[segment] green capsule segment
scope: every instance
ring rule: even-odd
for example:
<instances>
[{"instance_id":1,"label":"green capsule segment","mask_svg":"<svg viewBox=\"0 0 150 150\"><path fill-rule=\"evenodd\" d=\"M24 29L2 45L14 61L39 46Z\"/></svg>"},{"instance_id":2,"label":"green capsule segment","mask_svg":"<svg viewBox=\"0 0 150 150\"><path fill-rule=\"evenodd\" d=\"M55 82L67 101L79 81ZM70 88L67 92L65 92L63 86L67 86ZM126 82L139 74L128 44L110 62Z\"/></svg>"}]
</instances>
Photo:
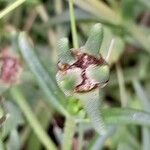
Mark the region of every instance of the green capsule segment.
<instances>
[{"instance_id":1,"label":"green capsule segment","mask_svg":"<svg viewBox=\"0 0 150 150\"><path fill-rule=\"evenodd\" d=\"M108 65L98 66L93 66L95 65L91 66L87 68L87 72L85 73L87 73L87 77L94 80L96 82L100 84L100 87L107 83L108 79L109 81L109 76L110 72L109 67Z\"/></svg>"},{"instance_id":2,"label":"green capsule segment","mask_svg":"<svg viewBox=\"0 0 150 150\"><path fill-rule=\"evenodd\" d=\"M91 55L97 56L99 53L100 49L103 39L103 29L101 24L100 23L96 23L98 24L95 24L92 28L90 32L89 38L87 40L85 44L82 48L82 50Z\"/></svg>"},{"instance_id":3,"label":"green capsule segment","mask_svg":"<svg viewBox=\"0 0 150 150\"><path fill-rule=\"evenodd\" d=\"M69 64L73 62L74 60L73 55L72 57L71 52L69 48L69 42L67 38L63 38L61 39L60 39L57 45L58 55L59 61L63 64L64 63L65 64Z\"/></svg>"},{"instance_id":4,"label":"green capsule segment","mask_svg":"<svg viewBox=\"0 0 150 150\"><path fill-rule=\"evenodd\" d=\"M70 69L64 72L63 71L59 71L56 76L56 79L59 86L64 93L68 96L69 96L73 95L74 91L74 88L79 84L82 82L81 73L81 69L79 68L72 68L74 69Z\"/></svg>"}]
</instances>

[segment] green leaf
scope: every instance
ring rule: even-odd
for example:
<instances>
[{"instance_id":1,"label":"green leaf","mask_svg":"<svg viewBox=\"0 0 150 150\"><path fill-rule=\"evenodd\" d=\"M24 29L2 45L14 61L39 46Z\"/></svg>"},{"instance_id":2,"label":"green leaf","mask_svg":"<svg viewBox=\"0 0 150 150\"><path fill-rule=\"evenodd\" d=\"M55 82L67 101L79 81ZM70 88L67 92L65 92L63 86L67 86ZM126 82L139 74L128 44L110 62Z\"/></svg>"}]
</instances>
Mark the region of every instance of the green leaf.
<instances>
[{"instance_id":1,"label":"green leaf","mask_svg":"<svg viewBox=\"0 0 150 150\"><path fill-rule=\"evenodd\" d=\"M98 23L94 25L91 30L90 33L89 37L86 42L84 46L83 47L83 51L85 51L90 54L93 55L97 56L99 53L100 48L103 40L103 29L101 24L99 23Z\"/></svg>"},{"instance_id":2,"label":"green leaf","mask_svg":"<svg viewBox=\"0 0 150 150\"><path fill-rule=\"evenodd\" d=\"M51 140L47 134L42 127L40 123L33 112L32 111L31 107L30 106L27 102L23 95L22 96L22 92L17 88L12 88L10 92L10 93L12 96L14 101L15 101L22 111L28 122L30 126L40 141L45 147L48 150L56 150L56 147L52 140Z\"/></svg>"},{"instance_id":3,"label":"green leaf","mask_svg":"<svg viewBox=\"0 0 150 150\"><path fill-rule=\"evenodd\" d=\"M108 129L106 134L98 137L95 142L91 148L91 150L102 150L104 146L106 140L114 134L116 130L116 128L112 126L113 127L111 127Z\"/></svg>"},{"instance_id":4,"label":"green leaf","mask_svg":"<svg viewBox=\"0 0 150 150\"><path fill-rule=\"evenodd\" d=\"M4 146L1 138L0 136L0 150L4 150Z\"/></svg>"},{"instance_id":5,"label":"green leaf","mask_svg":"<svg viewBox=\"0 0 150 150\"><path fill-rule=\"evenodd\" d=\"M20 111L16 105L13 105L15 104L9 101L8 100L6 104L5 104L7 111L8 115L9 113L9 118L5 121L3 125L2 130L6 131L4 132L3 133L3 138L4 138L9 134L10 134L12 130L13 130L20 125L22 125L24 121L23 118L23 117Z\"/></svg>"},{"instance_id":6,"label":"green leaf","mask_svg":"<svg viewBox=\"0 0 150 150\"><path fill-rule=\"evenodd\" d=\"M102 111L102 115L104 119L104 121L108 124L124 125L131 124L145 126L149 126L150 128L150 113L144 111L136 110L138 109L124 108L110 108L108 109L103 109Z\"/></svg>"},{"instance_id":7,"label":"green leaf","mask_svg":"<svg viewBox=\"0 0 150 150\"><path fill-rule=\"evenodd\" d=\"M140 83L136 80L134 80L133 83L134 88L138 97L139 97L139 99L143 105L144 109L149 112L150 112L150 102L147 95L146 94L143 88ZM145 127L144 126L142 130L143 144L143 150L149 150L150 144L150 128Z\"/></svg>"},{"instance_id":8,"label":"green leaf","mask_svg":"<svg viewBox=\"0 0 150 150\"><path fill-rule=\"evenodd\" d=\"M74 61L74 59L71 54L69 47L69 43L67 38L63 38L61 39L60 39L57 45L58 53L58 60L62 62L60 63L68 63L68 64L72 62L73 59Z\"/></svg>"},{"instance_id":9,"label":"green leaf","mask_svg":"<svg viewBox=\"0 0 150 150\"><path fill-rule=\"evenodd\" d=\"M122 55L124 48L124 44L123 40L119 37L118 36L114 36L110 29L109 29L106 27L102 28L104 29L104 35L103 42L101 48L101 53L103 57L103 58L107 58L109 47L110 49L110 44L113 38L114 40L114 42L111 52L108 62L111 65L115 63L119 60L121 55Z\"/></svg>"},{"instance_id":10,"label":"green leaf","mask_svg":"<svg viewBox=\"0 0 150 150\"><path fill-rule=\"evenodd\" d=\"M4 93L5 91L9 89L10 86L6 84L2 83L0 83L0 94Z\"/></svg>"},{"instance_id":11,"label":"green leaf","mask_svg":"<svg viewBox=\"0 0 150 150\"><path fill-rule=\"evenodd\" d=\"M150 128L144 127L142 129L142 135L143 139L142 140L143 146L143 150L149 150L150 146Z\"/></svg>"},{"instance_id":12,"label":"green leaf","mask_svg":"<svg viewBox=\"0 0 150 150\"><path fill-rule=\"evenodd\" d=\"M136 80L134 80L133 83L134 88L138 97L139 97L139 99L141 102L143 106L146 111L150 112L150 99L149 101L148 97L145 92L143 88L140 83Z\"/></svg>"},{"instance_id":13,"label":"green leaf","mask_svg":"<svg viewBox=\"0 0 150 150\"><path fill-rule=\"evenodd\" d=\"M56 95L57 92L60 91L58 87L55 85L53 80L48 74L41 64L33 50L34 49L32 45L31 44L27 39L27 37L25 33L21 33L19 36L18 42L20 49L20 51L25 61L29 67L31 71L35 76L39 85L45 94L47 102L54 107L55 107L55 109L66 116L68 116L69 115L65 108L62 105L58 100L64 100L65 98L61 92L60 93Z\"/></svg>"},{"instance_id":14,"label":"green leaf","mask_svg":"<svg viewBox=\"0 0 150 150\"><path fill-rule=\"evenodd\" d=\"M13 150L11 149L16 150L17 150L21 149L20 140L18 131L15 129L11 131L8 141L7 146L7 150Z\"/></svg>"},{"instance_id":15,"label":"green leaf","mask_svg":"<svg viewBox=\"0 0 150 150\"><path fill-rule=\"evenodd\" d=\"M130 19L134 20L134 18L135 20L137 16L141 13L144 8L138 1L140 0L137 0L135 3L135 0L124 0L126 1L121 1L121 7L122 15L125 20Z\"/></svg>"}]
</instances>

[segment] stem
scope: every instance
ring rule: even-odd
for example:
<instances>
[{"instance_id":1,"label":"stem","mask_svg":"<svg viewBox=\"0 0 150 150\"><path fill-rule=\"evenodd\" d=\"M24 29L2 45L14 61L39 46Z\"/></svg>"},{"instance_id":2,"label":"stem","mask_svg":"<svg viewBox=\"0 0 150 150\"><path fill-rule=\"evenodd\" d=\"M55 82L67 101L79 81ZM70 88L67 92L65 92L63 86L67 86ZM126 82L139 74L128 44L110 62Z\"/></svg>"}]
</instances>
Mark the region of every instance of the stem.
<instances>
[{"instance_id":1,"label":"stem","mask_svg":"<svg viewBox=\"0 0 150 150\"><path fill-rule=\"evenodd\" d=\"M126 94L125 90L126 92L125 88L125 84L123 74L121 67L119 63L117 63L116 66L117 75L119 86L120 94L121 104L124 108L127 104L127 98Z\"/></svg>"},{"instance_id":2,"label":"stem","mask_svg":"<svg viewBox=\"0 0 150 150\"><path fill-rule=\"evenodd\" d=\"M116 39L112 39L109 47L107 55L105 60L107 61L105 62L109 62L113 49L114 44L115 40Z\"/></svg>"},{"instance_id":3,"label":"stem","mask_svg":"<svg viewBox=\"0 0 150 150\"><path fill-rule=\"evenodd\" d=\"M78 48L79 47L78 42L77 34L76 25L74 11L73 4L73 0L69 0L69 10L70 14L71 26L72 36L73 42L73 46L74 48Z\"/></svg>"},{"instance_id":4,"label":"stem","mask_svg":"<svg viewBox=\"0 0 150 150\"><path fill-rule=\"evenodd\" d=\"M12 11L26 1L27 0L18 0L14 2L14 3L7 7L3 10L0 12L0 19L7 15L8 13Z\"/></svg>"},{"instance_id":5,"label":"stem","mask_svg":"<svg viewBox=\"0 0 150 150\"><path fill-rule=\"evenodd\" d=\"M84 136L83 138L84 131L83 130L84 126L81 122L79 125L79 139L78 137L79 144L78 149L81 150L83 149L83 142L84 138L83 140Z\"/></svg>"},{"instance_id":6,"label":"stem","mask_svg":"<svg viewBox=\"0 0 150 150\"><path fill-rule=\"evenodd\" d=\"M17 88L12 88L11 91L10 90L12 96L17 104L18 104L26 118L30 125L33 130L37 136L38 138L45 147L48 150L56 150L56 147L45 132L41 126L35 115L33 113L29 105L26 101L22 94L21 95L21 91Z\"/></svg>"},{"instance_id":7,"label":"stem","mask_svg":"<svg viewBox=\"0 0 150 150\"><path fill-rule=\"evenodd\" d=\"M66 119L64 133L63 142L62 146L62 150L71 150L72 149L73 135L74 137L75 128L75 124L76 126L74 119L69 117L67 118Z\"/></svg>"},{"instance_id":8,"label":"stem","mask_svg":"<svg viewBox=\"0 0 150 150\"><path fill-rule=\"evenodd\" d=\"M106 133L106 129L105 125L101 112L101 102L99 96L99 89L95 89L97 90L91 92L78 94L77 96L81 101L81 102L83 105L84 109L85 109L92 124L94 128L100 135L104 135Z\"/></svg>"}]
</instances>

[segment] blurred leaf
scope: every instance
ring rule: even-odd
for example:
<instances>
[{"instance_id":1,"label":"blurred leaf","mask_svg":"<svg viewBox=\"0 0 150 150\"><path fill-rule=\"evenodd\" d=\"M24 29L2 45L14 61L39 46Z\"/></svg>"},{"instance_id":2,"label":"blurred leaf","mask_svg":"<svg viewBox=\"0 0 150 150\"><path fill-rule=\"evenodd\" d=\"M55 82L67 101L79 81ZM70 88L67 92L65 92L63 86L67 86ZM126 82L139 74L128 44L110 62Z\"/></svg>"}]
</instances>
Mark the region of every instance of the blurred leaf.
<instances>
[{"instance_id":1,"label":"blurred leaf","mask_svg":"<svg viewBox=\"0 0 150 150\"><path fill-rule=\"evenodd\" d=\"M103 135L98 137L93 145L90 150L102 150L107 139L111 137L115 132L116 131L116 127L112 127L114 126L110 127L107 131L106 135Z\"/></svg>"},{"instance_id":2,"label":"blurred leaf","mask_svg":"<svg viewBox=\"0 0 150 150\"><path fill-rule=\"evenodd\" d=\"M23 117L20 111L17 106L12 103L13 102L7 101L6 105L7 111L9 115L9 117L4 123L2 130L3 132L2 131L3 138L7 136L9 133L20 125L24 123Z\"/></svg>"},{"instance_id":3,"label":"blurred leaf","mask_svg":"<svg viewBox=\"0 0 150 150\"><path fill-rule=\"evenodd\" d=\"M0 150L4 150L3 142L2 141L1 136L0 138Z\"/></svg>"},{"instance_id":4,"label":"blurred leaf","mask_svg":"<svg viewBox=\"0 0 150 150\"><path fill-rule=\"evenodd\" d=\"M113 45L111 54L109 58L109 64L111 64L111 65L117 62L122 54L124 50L124 44L123 40L119 37L113 35L111 31L106 27L104 27L104 37L103 42L101 48L101 52L104 58L108 57L107 56L108 51L110 46L111 40L114 39L114 45Z\"/></svg>"},{"instance_id":5,"label":"blurred leaf","mask_svg":"<svg viewBox=\"0 0 150 150\"><path fill-rule=\"evenodd\" d=\"M134 88L138 97L139 97L139 99L141 102L144 108L147 112L150 112L150 101L147 96L143 88L137 80L134 80L133 83ZM150 128L143 127L142 129L143 141L143 150L149 150L150 144Z\"/></svg>"},{"instance_id":6,"label":"blurred leaf","mask_svg":"<svg viewBox=\"0 0 150 150\"><path fill-rule=\"evenodd\" d=\"M45 148L49 150L51 148L52 150L56 150L56 147L52 140L51 140L46 132L45 132L40 123L33 112L30 106L26 101L26 100L22 94L22 93L19 89L15 88L12 88L10 92L11 96L12 94L13 99L17 104L20 108L25 116L30 126L38 138Z\"/></svg>"},{"instance_id":7,"label":"blurred leaf","mask_svg":"<svg viewBox=\"0 0 150 150\"><path fill-rule=\"evenodd\" d=\"M39 61L33 50L33 46L29 42L25 33L21 33L18 40L20 48L20 50L24 59L32 72L35 76L39 85L45 94L49 103L49 104L54 106L56 110L67 116L68 115L69 115L68 113L62 105L58 100L66 99L64 98L59 89L54 83L53 79L51 78L50 77ZM56 95L57 92L60 92L59 95Z\"/></svg>"},{"instance_id":8,"label":"blurred leaf","mask_svg":"<svg viewBox=\"0 0 150 150\"><path fill-rule=\"evenodd\" d=\"M124 51L125 46L124 42L121 38L117 37L114 37L114 45L113 46L111 55L109 60L109 64L111 64L111 65L117 62L120 58Z\"/></svg>"},{"instance_id":9,"label":"blurred leaf","mask_svg":"<svg viewBox=\"0 0 150 150\"><path fill-rule=\"evenodd\" d=\"M20 140L18 132L15 128L14 130L12 130L9 136L9 138L7 144L7 150L20 150L21 149L20 144Z\"/></svg>"},{"instance_id":10,"label":"blurred leaf","mask_svg":"<svg viewBox=\"0 0 150 150\"><path fill-rule=\"evenodd\" d=\"M139 99L141 102L144 108L144 110L147 110L145 111L150 112L150 99L149 101L148 97L145 92L143 88L137 80L134 80L133 83L134 88L138 97L139 97Z\"/></svg>"},{"instance_id":11,"label":"blurred leaf","mask_svg":"<svg viewBox=\"0 0 150 150\"><path fill-rule=\"evenodd\" d=\"M111 139L112 145L110 146L114 148L117 147L122 143L127 143L125 144L134 150L141 150L140 147L141 149L139 141L137 140L135 135L130 132L127 127L123 126L121 126L117 128L117 131L112 137ZM135 129L135 126L134 127Z\"/></svg>"},{"instance_id":12,"label":"blurred leaf","mask_svg":"<svg viewBox=\"0 0 150 150\"><path fill-rule=\"evenodd\" d=\"M149 44L150 40L147 35L146 35L142 32L142 28L141 27L137 25L132 22L128 21L130 22L126 22L125 26L127 27L125 27L126 29L133 38L134 39L136 40L137 45L141 46L141 48L142 48L150 54L150 49Z\"/></svg>"},{"instance_id":13,"label":"blurred leaf","mask_svg":"<svg viewBox=\"0 0 150 150\"><path fill-rule=\"evenodd\" d=\"M134 109L126 108L110 108L108 109L103 109L102 112L102 116L104 117L104 121L108 124L124 125L131 124L139 125L144 126L150 126L150 113Z\"/></svg>"},{"instance_id":14,"label":"blurred leaf","mask_svg":"<svg viewBox=\"0 0 150 150\"><path fill-rule=\"evenodd\" d=\"M35 112L37 115L39 121L42 127L43 127L46 131L48 127L50 122L53 120L51 120L52 118L51 114L52 115L49 110L50 109L46 107L45 104L44 105L42 101L41 103L39 102L38 106L36 108ZM35 134L35 133L31 131L31 133L29 137L28 135L27 144L27 150L31 150L35 149L37 150L41 150L42 145L41 144L39 140Z\"/></svg>"},{"instance_id":15,"label":"blurred leaf","mask_svg":"<svg viewBox=\"0 0 150 150\"><path fill-rule=\"evenodd\" d=\"M143 4L144 4L145 7L149 9L150 9L150 5L149 0L137 0L140 2Z\"/></svg>"},{"instance_id":16,"label":"blurred leaf","mask_svg":"<svg viewBox=\"0 0 150 150\"><path fill-rule=\"evenodd\" d=\"M143 147L142 145L143 149L144 150L149 150L150 146L150 128L144 127L142 129L142 135Z\"/></svg>"},{"instance_id":17,"label":"blurred leaf","mask_svg":"<svg viewBox=\"0 0 150 150\"><path fill-rule=\"evenodd\" d=\"M0 87L0 94L1 94L7 90L8 90L10 86L6 84L2 84L1 82Z\"/></svg>"},{"instance_id":18,"label":"blurred leaf","mask_svg":"<svg viewBox=\"0 0 150 150\"><path fill-rule=\"evenodd\" d=\"M138 149L134 149L128 142L120 142L118 145L117 150L136 150Z\"/></svg>"},{"instance_id":19,"label":"blurred leaf","mask_svg":"<svg viewBox=\"0 0 150 150\"><path fill-rule=\"evenodd\" d=\"M42 28L46 28L50 26L59 25L57 24L61 25L59 24L69 23L70 21L69 14L69 10L64 10L61 14L53 17L47 22L41 25L35 25L35 27L40 29L42 26ZM77 8L75 8L74 11L76 19L76 21L78 21L79 23L79 21L83 22L88 21L98 21L97 17L95 17L89 13L81 9Z\"/></svg>"},{"instance_id":20,"label":"blurred leaf","mask_svg":"<svg viewBox=\"0 0 150 150\"><path fill-rule=\"evenodd\" d=\"M100 21L102 21L106 22L110 24L119 24L120 20L119 15L115 13L112 9L103 2L102 1L92 0L94 1L89 0L83 1L85 0L77 0L73 2L76 4L76 5L84 10L86 10L88 12L92 13L92 14L100 19Z\"/></svg>"},{"instance_id":21,"label":"blurred leaf","mask_svg":"<svg viewBox=\"0 0 150 150\"><path fill-rule=\"evenodd\" d=\"M122 14L124 19L136 19L140 12L142 12L144 10L144 6L143 8L140 3L139 4L138 0L124 0L120 2L122 3L121 4L122 10L121 8Z\"/></svg>"}]
</instances>

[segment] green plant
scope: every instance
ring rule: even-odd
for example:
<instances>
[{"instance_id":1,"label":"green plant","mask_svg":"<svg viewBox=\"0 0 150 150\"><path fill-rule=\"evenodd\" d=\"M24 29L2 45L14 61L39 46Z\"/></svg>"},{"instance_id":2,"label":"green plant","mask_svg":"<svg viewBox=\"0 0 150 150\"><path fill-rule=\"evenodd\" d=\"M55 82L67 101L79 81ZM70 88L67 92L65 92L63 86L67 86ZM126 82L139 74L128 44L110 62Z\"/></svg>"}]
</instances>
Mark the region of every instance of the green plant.
<instances>
[{"instance_id":1,"label":"green plant","mask_svg":"<svg viewBox=\"0 0 150 150\"><path fill-rule=\"evenodd\" d=\"M67 96L74 96L78 98L80 100L88 114L88 115L92 121L93 127L94 125L95 130L97 130L99 134L105 134L106 130L104 124L103 118L101 116L100 108L102 103L99 96L99 91L106 84L109 79L109 68L107 63L102 57L99 53L99 52L103 37L103 30L100 24L96 24L91 30L90 36L89 37L85 45L82 47L78 49L73 49L69 50L68 41L69 40L65 39L60 40L58 48L59 48L59 56L58 67L59 69L56 78L58 85Z\"/></svg>"},{"instance_id":2,"label":"green plant","mask_svg":"<svg viewBox=\"0 0 150 150\"><path fill-rule=\"evenodd\" d=\"M68 0L64 1L56 0L47 0L43 1L35 0L22 0L6 1L0 0L0 93L6 100L0 100L0 150L7 149L19 150L20 149L35 150L48 149L52 150L59 149L67 150L74 149L86 149L93 150L108 149L149 150L150 133L149 130L150 125L149 100L150 81L149 36L149 4L148 0L108 0L104 1L96 0ZM107 87L106 84L109 78Z\"/></svg>"}]
</instances>

